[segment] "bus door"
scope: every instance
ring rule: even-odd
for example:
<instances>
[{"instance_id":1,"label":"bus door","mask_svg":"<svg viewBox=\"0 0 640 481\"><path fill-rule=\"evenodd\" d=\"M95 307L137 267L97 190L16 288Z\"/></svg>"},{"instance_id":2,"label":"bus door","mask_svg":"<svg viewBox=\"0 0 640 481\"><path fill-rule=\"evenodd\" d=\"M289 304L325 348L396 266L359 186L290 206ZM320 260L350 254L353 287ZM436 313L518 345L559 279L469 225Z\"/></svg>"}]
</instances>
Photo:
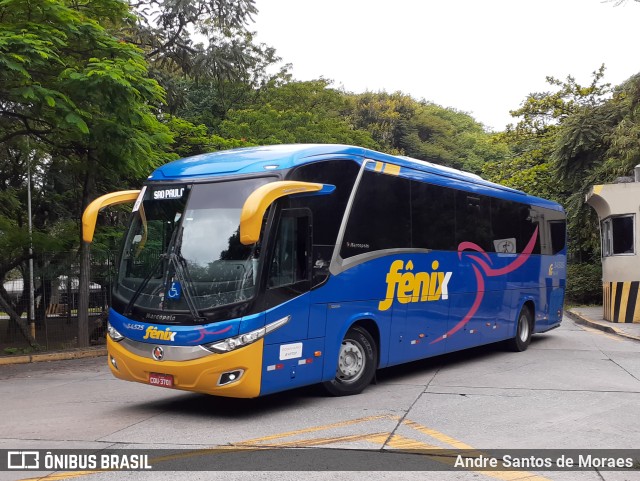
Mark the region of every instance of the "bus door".
<instances>
[{"instance_id":1,"label":"bus door","mask_svg":"<svg viewBox=\"0 0 640 481\"><path fill-rule=\"evenodd\" d=\"M310 310L311 258L310 251L312 244L311 212L307 209L282 209L268 264L265 293L266 325L288 318L288 323L265 337L265 344L263 368L263 387L261 394L297 385L309 384L320 381L322 370L321 361L314 359L314 353L322 348L319 344L322 340L308 340L308 331Z\"/></svg>"}]
</instances>

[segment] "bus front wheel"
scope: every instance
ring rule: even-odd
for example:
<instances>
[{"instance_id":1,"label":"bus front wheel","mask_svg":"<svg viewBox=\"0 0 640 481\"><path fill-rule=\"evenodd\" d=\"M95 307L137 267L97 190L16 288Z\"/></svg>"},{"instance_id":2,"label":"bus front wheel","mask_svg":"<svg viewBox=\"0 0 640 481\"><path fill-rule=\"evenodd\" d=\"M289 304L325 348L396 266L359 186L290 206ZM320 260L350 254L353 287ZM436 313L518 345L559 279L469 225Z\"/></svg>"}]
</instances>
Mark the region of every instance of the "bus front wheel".
<instances>
[{"instance_id":1,"label":"bus front wheel","mask_svg":"<svg viewBox=\"0 0 640 481\"><path fill-rule=\"evenodd\" d=\"M370 384L374 377L377 364L377 346L369 331L359 326L352 326L346 334L341 344L338 356L338 364L335 379L323 383L325 390L330 394L336 396L354 395L361 392Z\"/></svg>"},{"instance_id":2,"label":"bus front wheel","mask_svg":"<svg viewBox=\"0 0 640 481\"><path fill-rule=\"evenodd\" d=\"M509 349L516 352L521 352L526 350L530 343L533 330L533 319L530 310L525 305L519 313L516 330L516 335L506 343Z\"/></svg>"}]
</instances>

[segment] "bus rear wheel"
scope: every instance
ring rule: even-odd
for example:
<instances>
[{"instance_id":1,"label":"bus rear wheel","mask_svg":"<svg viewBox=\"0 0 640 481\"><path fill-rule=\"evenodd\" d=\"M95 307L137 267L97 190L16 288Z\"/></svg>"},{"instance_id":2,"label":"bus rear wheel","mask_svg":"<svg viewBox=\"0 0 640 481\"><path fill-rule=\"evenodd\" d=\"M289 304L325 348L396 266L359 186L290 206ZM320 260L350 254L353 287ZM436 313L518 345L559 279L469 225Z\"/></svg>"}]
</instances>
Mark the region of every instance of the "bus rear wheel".
<instances>
[{"instance_id":1,"label":"bus rear wheel","mask_svg":"<svg viewBox=\"0 0 640 481\"><path fill-rule=\"evenodd\" d=\"M370 384L374 377L377 364L377 346L369 331L359 326L353 326L346 334L341 344L338 356L338 364L335 378L330 381L324 382L323 386L328 393L335 396L355 395L361 392Z\"/></svg>"},{"instance_id":2,"label":"bus rear wheel","mask_svg":"<svg viewBox=\"0 0 640 481\"><path fill-rule=\"evenodd\" d=\"M519 314L517 324L515 337L507 341L507 347L511 350L517 352L521 352L526 350L530 343L533 330L533 319L530 310L524 305Z\"/></svg>"}]
</instances>

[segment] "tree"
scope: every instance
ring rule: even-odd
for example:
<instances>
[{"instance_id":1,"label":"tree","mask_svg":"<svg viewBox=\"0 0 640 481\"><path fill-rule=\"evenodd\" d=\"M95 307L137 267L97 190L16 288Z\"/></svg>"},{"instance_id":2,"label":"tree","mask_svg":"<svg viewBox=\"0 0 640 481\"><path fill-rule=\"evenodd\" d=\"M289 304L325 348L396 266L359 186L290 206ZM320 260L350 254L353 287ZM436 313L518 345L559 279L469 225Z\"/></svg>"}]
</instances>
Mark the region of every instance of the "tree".
<instances>
[{"instance_id":1,"label":"tree","mask_svg":"<svg viewBox=\"0 0 640 481\"><path fill-rule=\"evenodd\" d=\"M547 76L547 82L556 90L530 94L519 108L511 112L512 116L521 118L516 125L509 125L503 134L498 137L509 146L512 153L507 160L486 164L484 171L490 179L525 191L532 194L553 199L563 204L567 210L571 242L569 251L578 260L591 258L597 250L599 241L593 228L593 211L584 204L584 195L594 178L589 176L605 159L608 148L608 134L616 123L617 114L611 108L611 85L603 82L605 67L601 66L598 70L593 72L590 84L583 86L570 75L563 81Z\"/></svg>"},{"instance_id":2,"label":"tree","mask_svg":"<svg viewBox=\"0 0 640 481\"><path fill-rule=\"evenodd\" d=\"M279 86L270 86L260 94L255 105L245 109L229 111L225 120L218 125L217 133L225 139L240 139L253 144L310 143L333 143L356 144L364 147L377 148L377 144L365 130L355 128L344 115L348 108L347 100L344 94L334 89L329 88L329 83L324 80L303 82L292 82Z\"/></svg>"},{"instance_id":3,"label":"tree","mask_svg":"<svg viewBox=\"0 0 640 481\"><path fill-rule=\"evenodd\" d=\"M166 158L162 152L171 139L169 131L154 114L154 108L164 102L164 92L155 80L149 78L144 57L137 47L121 40L114 34L121 23L130 18L127 5L119 0L103 0L76 2L64 0L2 0L0 4L0 124L0 146L27 136L31 141L30 148L48 152L43 168L59 168L75 182L69 211L76 220L90 200L106 186L110 190L128 176L140 178ZM80 322L79 341L81 345L88 342L86 318ZM88 259L85 247L82 258L83 273L87 273Z\"/></svg>"},{"instance_id":4,"label":"tree","mask_svg":"<svg viewBox=\"0 0 640 481\"><path fill-rule=\"evenodd\" d=\"M210 129L215 127L231 107L237 108L255 95L257 89L286 74L287 65L274 73L272 67L280 61L274 49L262 43L255 43L255 35L248 28L257 12L254 0L128 0L136 15L135 22L130 22L129 28L121 32L124 39L140 47L145 53L152 75L167 92L166 111L172 115L177 115L197 124L204 123Z\"/></svg>"},{"instance_id":5,"label":"tree","mask_svg":"<svg viewBox=\"0 0 640 481\"><path fill-rule=\"evenodd\" d=\"M398 92L390 94L385 92L375 93L368 92L351 96L351 111L348 115L354 125L358 128L370 131L373 137L385 151L402 154L436 163L479 173L485 162L503 157L507 153L504 148L489 140L491 136L484 130L483 126L465 113L450 109L425 101L417 101L405 94Z\"/></svg>"}]
</instances>

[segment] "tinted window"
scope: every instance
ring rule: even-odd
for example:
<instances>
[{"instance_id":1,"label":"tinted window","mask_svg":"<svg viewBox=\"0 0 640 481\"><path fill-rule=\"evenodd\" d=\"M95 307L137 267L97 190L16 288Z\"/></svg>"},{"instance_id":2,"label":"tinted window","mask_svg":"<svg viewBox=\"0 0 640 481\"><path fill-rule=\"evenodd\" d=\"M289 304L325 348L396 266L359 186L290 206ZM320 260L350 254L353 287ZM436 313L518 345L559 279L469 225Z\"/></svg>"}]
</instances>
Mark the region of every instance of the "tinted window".
<instances>
[{"instance_id":1,"label":"tinted window","mask_svg":"<svg viewBox=\"0 0 640 481\"><path fill-rule=\"evenodd\" d=\"M303 165L297 168L289 175L287 179L335 185L336 189L332 194L328 195L303 197L291 200L292 207L308 207L312 211L314 226L314 244L325 245L335 245L344 212L360 167L357 163L347 160L332 160Z\"/></svg>"},{"instance_id":2,"label":"tinted window","mask_svg":"<svg viewBox=\"0 0 640 481\"><path fill-rule=\"evenodd\" d=\"M411 247L410 194L410 180L398 176L384 174L366 170L364 173L356 195L346 229L341 250L341 257L346 258L372 251L387 249L407 248Z\"/></svg>"},{"instance_id":3,"label":"tinted window","mask_svg":"<svg viewBox=\"0 0 640 481\"><path fill-rule=\"evenodd\" d=\"M494 251L493 238L490 219L491 219L490 197L480 195L463 191L456 191L456 246L463 242L473 242L482 248L486 251Z\"/></svg>"},{"instance_id":4,"label":"tinted window","mask_svg":"<svg viewBox=\"0 0 640 481\"><path fill-rule=\"evenodd\" d=\"M521 253L528 244L538 224L538 215L531 207L527 205L495 198L491 198L491 222L493 234L492 248L492 252ZM537 241L533 251L535 253L540 253L539 241Z\"/></svg>"},{"instance_id":5,"label":"tinted window","mask_svg":"<svg viewBox=\"0 0 640 481\"><path fill-rule=\"evenodd\" d=\"M526 248L539 225L546 220L549 227L545 231L544 254L561 252L566 242L566 224L563 213L475 193L379 173L367 170L359 187L347 226L340 255L344 258L375 250L408 248L456 251L462 242L474 243L487 252L520 253ZM532 253L540 254L542 229L539 230Z\"/></svg>"},{"instance_id":6,"label":"tinted window","mask_svg":"<svg viewBox=\"0 0 640 481\"><path fill-rule=\"evenodd\" d=\"M518 244L518 252L521 252L529 242L540 222L544 222L544 212L546 209L537 208L521 204L516 204L521 206L520 225L520 241ZM538 233L532 254L541 254L540 239L540 228Z\"/></svg>"},{"instance_id":7,"label":"tinted window","mask_svg":"<svg viewBox=\"0 0 640 481\"><path fill-rule=\"evenodd\" d=\"M328 278L330 261L347 204L360 168L356 162L348 160L329 160L304 165L297 168L290 173L287 179L334 185L336 188L334 192L328 195L300 197L291 199L289 204L293 207L302 207L311 209L313 221L313 245L312 249L313 285L318 285Z\"/></svg>"},{"instance_id":8,"label":"tinted window","mask_svg":"<svg viewBox=\"0 0 640 481\"><path fill-rule=\"evenodd\" d=\"M308 279L308 260L307 253L308 217L297 217L289 215L284 210L278 228L268 281L268 287L273 288L294 284Z\"/></svg>"},{"instance_id":9,"label":"tinted window","mask_svg":"<svg viewBox=\"0 0 640 481\"><path fill-rule=\"evenodd\" d=\"M520 234L520 226L523 215L521 205L499 199L491 199L491 222L493 234L493 247L492 251L514 253L522 250L522 242Z\"/></svg>"},{"instance_id":10,"label":"tinted window","mask_svg":"<svg viewBox=\"0 0 640 481\"><path fill-rule=\"evenodd\" d=\"M412 247L438 250L456 250L455 235L455 190L427 183L411 181L411 215L413 224L412 231Z\"/></svg>"},{"instance_id":11,"label":"tinted window","mask_svg":"<svg viewBox=\"0 0 640 481\"><path fill-rule=\"evenodd\" d=\"M550 221L549 224L551 239L551 254L556 254L564 249L566 242L566 221Z\"/></svg>"}]
</instances>

